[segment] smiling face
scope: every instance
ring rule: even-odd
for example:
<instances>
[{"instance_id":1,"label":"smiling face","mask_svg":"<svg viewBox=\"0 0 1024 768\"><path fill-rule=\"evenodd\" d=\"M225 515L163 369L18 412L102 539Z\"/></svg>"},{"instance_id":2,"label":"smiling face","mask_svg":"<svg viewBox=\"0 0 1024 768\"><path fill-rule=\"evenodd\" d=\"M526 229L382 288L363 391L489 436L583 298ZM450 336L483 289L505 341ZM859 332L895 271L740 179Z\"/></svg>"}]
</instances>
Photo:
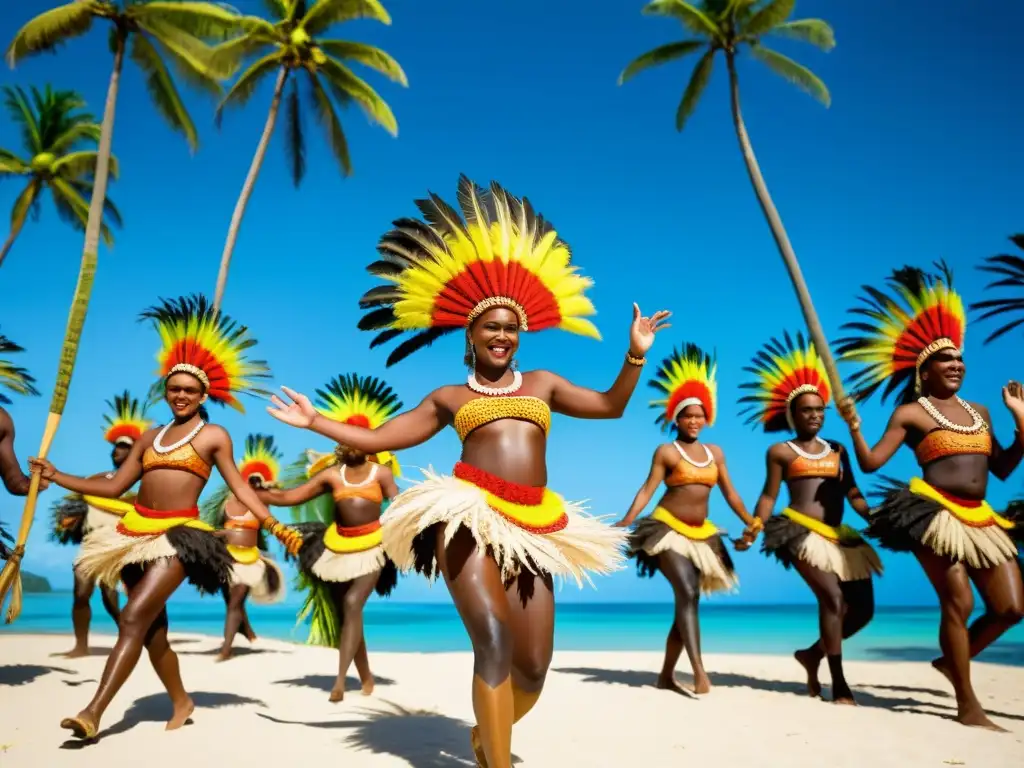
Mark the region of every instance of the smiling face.
<instances>
[{"instance_id":1,"label":"smiling face","mask_svg":"<svg viewBox=\"0 0 1024 768\"><path fill-rule=\"evenodd\" d=\"M805 437L815 437L820 431L824 423L825 401L816 393L805 393L794 399L790 406L790 411L794 427L798 436Z\"/></svg>"},{"instance_id":2,"label":"smiling face","mask_svg":"<svg viewBox=\"0 0 1024 768\"><path fill-rule=\"evenodd\" d=\"M960 390L966 369L961 353L957 350L951 349L945 349L929 357L921 367L920 372L922 388L925 393L940 394L954 394Z\"/></svg>"},{"instance_id":3,"label":"smiling face","mask_svg":"<svg viewBox=\"0 0 1024 768\"><path fill-rule=\"evenodd\" d=\"M511 308L497 307L482 313L467 330L467 337L476 357L477 365L488 368L499 369L507 367L513 358L519 346L519 323L517 314Z\"/></svg>"},{"instance_id":4,"label":"smiling face","mask_svg":"<svg viewBox=\"0 0 1024 768\"><path fill-rule=\"evenodd\" d=\"M706 416L702 406L694 404L686 406L678 415L676 421L676 426L681 437L690 440L696 440L699 434L706 424Z\"/></svg>"},{"instance_id":5,"label":"smiling face","mask_svg":"<svg viewBox=\"0 0 1024 768\"><path fill-rule=\"evenodd\" d=\"M169 406L175 419L180 420L185 420L192 417L206 399L204 388L199 379L189 373L177 372L167 378L165 384L165 399Z\"/></svg>"}]
</instances>

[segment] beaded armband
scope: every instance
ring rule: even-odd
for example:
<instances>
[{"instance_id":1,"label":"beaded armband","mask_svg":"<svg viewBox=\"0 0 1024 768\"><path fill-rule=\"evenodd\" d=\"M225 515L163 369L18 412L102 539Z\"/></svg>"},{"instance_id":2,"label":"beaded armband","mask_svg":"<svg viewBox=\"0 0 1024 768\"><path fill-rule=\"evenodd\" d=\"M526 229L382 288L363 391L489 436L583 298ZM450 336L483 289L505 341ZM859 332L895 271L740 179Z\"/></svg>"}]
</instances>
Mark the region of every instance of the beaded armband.
<instances>
[{"instance_id":1,"label":"beaded armband","mask_svg":"<svg viewBox=\"0 0 1024 768\"><path fill-rule=\"evenodd\" d=\"M646 362L646 357L634 357L631 353L627 351L626 358L626 362L631 365L638 367L644 366Z\"/></svg>"}]
</instances>

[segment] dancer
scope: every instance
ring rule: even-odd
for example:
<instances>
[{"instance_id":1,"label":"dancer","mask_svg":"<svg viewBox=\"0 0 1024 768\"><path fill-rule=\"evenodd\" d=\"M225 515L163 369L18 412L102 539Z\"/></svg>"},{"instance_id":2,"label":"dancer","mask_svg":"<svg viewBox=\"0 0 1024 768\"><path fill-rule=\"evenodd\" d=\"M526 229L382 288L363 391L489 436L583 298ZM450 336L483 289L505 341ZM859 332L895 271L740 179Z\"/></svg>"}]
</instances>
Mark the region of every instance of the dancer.
<instances>
[{"instance_id":1,"label":"dancer","mask_svg":"<svg viewBox=\"0 0 1024 768\"><path fill-rule=\"evenodd\" d=\"M538 701L551 658L554 614L553 576L572 576L580 585L590 570L605 574L622 566L623 532L602 523L547 489L546 440L552 411L579 418L620 418L635 388L646 354L669 313L643 317L634 304L628 350L614 385L604 393L582 388L544 370L521 374L514 359L523 331L557 327L599 339L596 328L584 317L595 312L584 291L591 284L571 265L569 248L525 200L519 201L495 183L487 192L461 176L457 196L466 220L436 195L417 203L427 221L400 219L378 246L384 258L368 267L390 283L367 292L360 304L370 310L360 323L361 329L381 331L370 346L413 332L388 358L392 364L449 332L462 330L466 344L465 363L470 369L467 384L437 388L416 407L374 430L335 422L320 415L305 396L284 388L291 405L275 397L270 413L286 423L308 429L367 453L413 447L452 424L464 445L452 478L426 471L424 481L398 495L384 517L384 548L402 570L414 567L430 578L440 569L474 647L473 704L477 722L470 735L478 763L493 768L511 767L511 729Z\"/></svg>"},{"instance_id":2,"label":"dancer","mask_svg":"<svg viewBox=\"0 0 1024 768\"><path fill-rule=\"evenodd\" d=\"M259 494L264 503L275 506L298 506L320 497L331 502L326 520L297 524L305 539L299 558L302 583L309 592L301 616L313 615L310 641L339 648L338 674L329 696L331 702L343 701L347 671L355 660L364 696L373 692L374 680L369 665L363 627L363 609L372 591L387 597L397 584L397 568L384 552L380 518L383 504L399 494L394 478L400 473L395 455L383 451L372 455L340 443L333 454L317 456L311 451L306 483L287 490L266 491ZM373 430L383 426L403 405L391 388L379 379L351 374L333 379L324 390L317 390L316 411L334 421Z\"/></svg>"},{"instance_id":3,"label":"dancer","mask_svg":"<svg viewBox=\"0 0 1024 768\"><path fill-rule=\"evenodd\" d=\"M216 592L230 577L233 562L224 543L199 517L197 502L214 464L236 497L294 552L301 543L300 536L271 517L234 465L231 439L223 428L205 424L198 411L207 399L243 410L235 395L241 392L260 393L250 380L269 376L265 363L247 360L244 352L256 342L224 314L214 314L203 296L161 302L141 315L155 324L164 347L158 355L165 399L174 417L164 428L146 431L112 479L75 477L58 471L48 459L30 459L30 465L44 477L67 490L98 497L116 498L141 479L134 509L126 513L116 527L99 529L84 542L76 564L84 576L108 583L123 579L129 595L120 619L118 639L106 663L98 688L88 706L75 717L65 718L60 724L82 740L95 738L104 711L137 664L143 646L172 701L173 714L166 726L169 731L185 724L194 707L181 682L177 656L168 644L166 602L185 579L207 594Z\"/></svg>"},{"instance_id":4,"label":"dancer","mask_svg":"<svg viewBox=\"0 0 1024 768\"><path fill-rule=\"evenodd\" d=\"M774 555L786 569L794 568L814 593L818 603L820 636L811 646L795 652L794 657L806 670L809 695L820 698L819 666L824 657L827 661L832 683L832 701L841 704L857 703L845 678L842 662L842 641L860 631L872 619L874 608L872 573L882 573L881 562L873 549L855 530L842 523L846 501L866 519L870 508L858 489L847 453L840 444L820 438L830 394L827 374L813 344L798 333L795 344L788 332L781 340L772 338L745 369L757 378L740 386L753 392L739 400L748 405L749 422L761 426L767 434L788 431L795 434L791 440L774 444L767 452L767 477L755 510L758 521L743 534L751 542L764 527L763 554ZM789 503L779 515L771 516L783 482L789 492Z\"/></svg>"},{"instance_id":5,"label":"dancer","mask_svg":"<svg viewBox=\"0 0 1024 768\"><path fill-rule=\"evenodd\" d=\"M12 417L2 406L12 404L10 399L2 389L18 394L34 396L40 394L34 385L35 379L26 369L15 365L6 359L0 358L0 479L8 493L17 496L24 496L28 494L31 478L23 473L14 449L15 428ZM0 559L7 560L12 552L4 542L14 540L0 520ZM7 337L0 333L0 353L15 353L25 351L22 347L14 343ZM49 482L41 481L40 490L47 488Z\"/></svg>"},{"instance_id":6,"label":"dancer","mask_svg":"<svg viewBox=\"0 0 1024 768\"><path fill-rule=\"evenodd\" d=\"M55 502L53 506L53 531L50 537L61 544L79 544L98 529L115 527L126 512L132 509L134 494L129 492L119 499L110 499L72 494ZM151 426L138 400L126 391L106 403L111 412L104 416L104 439L112 445L111 458L115 471L125 462L133 446ZM75 637L75 647L64 655L69 659L87 656L89 651L88 637L92 614L90 600L96 586L96 580L84 576L78 568L74 568L72 620ZM99 584L103 606L116 625L120 621L119 599L116 585ZM90 477L112 479L115 472L97 473Z\"/></svg>"},{"instance_id":7,"label":"dancer","mask_svg":"<svg viewBox=\"0 0 1024 768\"><path fill-rule=\"evenodd\" d=\"M1024 389L1012 380L1001 392L1017 428L1013 443L1004 448L995 437L988 409L958 397L966 371L962 352L966 323L962 301L952 288L952 274L943 263L935 274L908 267L895 271L889 279L889 292L870 289L862 307L853 310L861 319L845 326L861 334L840 340L838 349L845 359L865 366L851 377L853 399L864 400L884 385L882 399L895 392L901 399L880 440L873 448L866 443L852 402L842 404L861 470L871 473L883 467L903 444L913 450L924 475L905 485L896 482L872 516L868 532L889 550L915 553L938 595L941 611L939 638L943 656L932 662L954 685L960 723L1000 730L985 714L970 681L970 660L1024 616L1024 587L1011 534L1019 538L1024 529L994 512L985 500L988 473L1005 480L1019 464L1024 453ZM974 602L971 581L984 601L985 613L967 628Z\"/></svg>"},{"instance_id":8,"label":"dancer","mask_svg":"<svg viewBox=\"0 0 1024 768\"><path fill-rule=\"evenodd\" d=\"M248 617L245 605L248 596L256 603L270 604L282 601L286 592L283 573L278 565L266 554L267 548L265 533L261 528L259 519L224 484L201 506L201 518L219 532L226 542L228 553L234 561L229 581L220 586L226 607L224 641L216 661L231 659L234 636L241 634L252 644L257 638ZM273 436L251 433L246 437L244 454L237 466L241 478L255 490L275 487L279 479L281 453L274 444Z\"/></svg>"},{"instance_id":9,"label":"dancer","mask_svg":"<svg viewBox=\"0 0 1024 768\"><path fill-rule=\"evenodd\" d=\"M698 610L700 595L736 589L738 581L721 532L708 518L711 489L717 485L732 510L748 527L755 524L731 483L721 447L698 442L702 429L713 424L717 413L716 364L712 357L693 344L686 344L682 352L676 351L664 360L655 378L649 383L665 396L650 405L660 411L656 421L665 430L676 429L677 439L656 449L647 478L636 495L625 517L615 525L622 527L630 525L645 508L663 481L667 487L653 514L639 521L631 537L631 556L636 559L639 576L652 576L660 570L671 583L675 598L675 616L666 641L665 656L657 687L677 691L683 690L675 679L675 666L685 647L694 676L694 693L708 694L711 684L702 662Z\"/></svg>"}]
</instances>

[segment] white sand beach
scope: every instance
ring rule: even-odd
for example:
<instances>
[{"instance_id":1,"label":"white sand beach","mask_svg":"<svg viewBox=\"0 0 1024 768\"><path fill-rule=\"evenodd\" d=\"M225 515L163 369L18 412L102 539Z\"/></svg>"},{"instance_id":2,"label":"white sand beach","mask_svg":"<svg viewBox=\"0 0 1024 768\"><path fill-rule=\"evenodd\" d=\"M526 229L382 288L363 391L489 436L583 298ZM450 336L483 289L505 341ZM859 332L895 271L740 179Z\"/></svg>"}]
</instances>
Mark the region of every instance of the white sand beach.
<instances>
[{"instance_id":1,"label":"white sand beach","mask_svg":"<svg viewBox=\"0 0 1024 768\"><path fill-rule=\"evenodd\" d=\"M58 720L79 710L92 695L113 637L95 637L92 656L71 661L57 655L72 645L69 636L7 635L0 637L0 763L4 768L81 766L169 768L282 763L345 765L355 768L442 768L474 765L469 747L471 656L464 654L370 653L378 687L372 697L363 697L353 676L345 702L331 705L327 700L336 662L335 651L261 639L225 664L213 662L218 639L194 635L174 635L183 675L197 706L192 723L176 733L163 731L170 705L145 657L107 712L99 741L88 745L69 742ZM646 652L556 652L543 699L514 732L513 748L519 764L527 768L582 766L823 766L960 766L998 768L1024 765L1024 669L982 664L974 666L975 685L990 715L1010 732L1005 734L965 728L950 719L956 708L945 681L925 663L847 662L847 673L862 705L854 709L806 698L795 662L785 657L709 655L705 659L715 687L708 697L685 696L653 688L661 654Z\"/></svg>"}]
</instances>

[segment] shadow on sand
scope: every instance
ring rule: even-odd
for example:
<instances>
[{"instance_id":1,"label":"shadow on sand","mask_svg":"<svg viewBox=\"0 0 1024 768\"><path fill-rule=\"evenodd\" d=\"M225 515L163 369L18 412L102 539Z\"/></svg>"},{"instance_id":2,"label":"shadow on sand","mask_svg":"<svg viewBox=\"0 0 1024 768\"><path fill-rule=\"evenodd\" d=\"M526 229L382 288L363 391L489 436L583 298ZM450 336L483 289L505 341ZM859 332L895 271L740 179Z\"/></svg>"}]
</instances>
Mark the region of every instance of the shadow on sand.
<instances>
[{"instance_id":1,"label":"shadow on sand","mask_svg":"<svg viewBox=\"0 0 1024 768\"><path fill-rule=\"evenodd\" d=\"M293 687L304 687L329 693L333 688L336 677L332 675L309 674L299 678L274 681L272 684ZM345 692L362 690L358 678L349 676L346 679ZM393 686L396 682L390 678L374 676L375 687L386 686Z\"/></svg>"},{"instance_id":2,"label":"shadow on sand","mask_svg":"<svg viewBox=\"0 0 1024 768\"><path fill-rule=\"evenodd\" d=\"M141 723L152 722L165 722L172 713L171 704L165 691L137 699L128 709L121 720L112 726L101 731L96 739L84 741L73 739L66 741L61 745L62 749L76 750L97 743L100 739L125 733ZM231 693L199 691L190 693L197 711L204 709L214 709L232 706L253 705L266 708L264 701ZM186 723L191 724L191 717Z\"/></svg>"},{"instance_id":3,"label":"shadow on sand","mask_svg":"<svg viewBox=\"0 0 1024 768\"><path fill-rule=\"evenodd\" d=\"M938 649L934 647L910 646L908 647L874 647L867 649L867 653L873 658L888 661L900 661L929 662L939 655ZM975 661L1014 666L1021 666L1024 659L1024 642L1001 642L986 649L976 657Z\"/></svg>"},{"instance_id":4,"label":"shadow on sand","mask_svg":"<svg viewBox=\"0 0 1024 768\"><path fill-rule=\"evenodd\" d=\"M260 647L237 646L232 648L232 658L239 658L251 655L271 654L282 653L291 653L291 650L284 650ZM180 655L214 656L218 655L220 651L219 647L202 650L179 650L176 652Z\"/></svg>"},{"instance_id":5,"label":"shadow on sand","mask_svg":"<svg viewBox=\"0 0 1024 768\"><path fill-rule=\"evenodd\" d=\"M257 713L259 717L281 725L291 725L323 729L337 729L349 731L345 739L346 744L356 749L400 758L413 768L469 768L477 765L469 741L470 723L427 710L412 710L393 703L381 701L383 709L364 709L358 710L366 719L341 719L333 721L307 722L280 719L264 713ZM513 755L513 763L520 763L521 759Z\"/></svg>"},{"instance_id":6,"label":"shadow on sand","mask_svg":"<svg viewBox=\"0 0 1024 768\"><path fill-rule=\"evenodd\" d=\"M29 684L44 675L52 673L59 673L71 675L78 675L77 671L70 669L59 667L36 665L26 665L17 664L0 666L0 686L17 686Z\"/></svg>"}]
</instances>

